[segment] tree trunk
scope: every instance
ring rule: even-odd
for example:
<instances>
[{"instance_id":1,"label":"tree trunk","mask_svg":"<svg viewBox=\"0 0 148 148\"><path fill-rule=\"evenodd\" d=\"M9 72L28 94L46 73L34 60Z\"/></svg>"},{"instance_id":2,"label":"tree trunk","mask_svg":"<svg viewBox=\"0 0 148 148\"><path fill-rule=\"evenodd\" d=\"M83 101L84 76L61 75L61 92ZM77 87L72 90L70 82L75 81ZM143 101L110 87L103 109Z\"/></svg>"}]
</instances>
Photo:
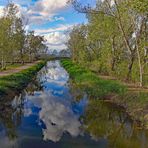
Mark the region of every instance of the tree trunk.
<instances>
[{"instance_id":1,"label":"tree trunk","mask_svg":"<svg viewBox=\"0 0 148 148\"><path fill-rule=\"evenodd\" d=\"M126 34L123 27L121 18L120 11L118 7L117 1L115 0L114 0L115 2L115 3L117 10L117 18L118 26L120 30L122 35L127 48L131 53L132 51L132 50L129 43L128 38L127 39Z\"/></svg>"},{"instance_id":2,"label":"tree trunk","mask_svg":"<svg viewBox=\"0 0 148 148\"><path fill-rule=\"evenodd\" d=\"M4 63L3 57L2 55L1 64L1 68L3 71Z\"/></svg>"},{"instance_id":3,"label":"tree trunk","mask_svg":"<svg viewBox=\"0 0 148 148\"><path fill-rule=\"evenodd\" d=\"M3 54L2 56L2 62L1 60L2 65L2 69L3 71L6 67L5 66L5 62Z\"/></svg>"},{"instance_id":4,"label":"tree trunk","mask_svg":"<svg viewBox=\"0 0 148 148\"><path fill-rule=\"evenodd\" d=\"M115 71L115 67L116 63L115 65L116 62L115 58L113 58L111 70L114 71Z\"/></svg>"},{"instance_id":5,"label":"tree trunk","mask_svg":"<svg viewBox=\"0 0 148 148\"><path fill-rule=\"evenodd\" d=\"M124 40L125 44L127 48L131 53L131 58L130 63L128 67L128 71L127 78L128 82L131 78L132 70L135 59L135 50L132 50L131 46L130 45L127 36L126 38L126 34L124 30L121 18L120 11L118 7L117 1L115 0L114 0L117 10L117 19L118 25Z\"/></svg>"},{"instance_id":6,"label":"tree trunk","mask_svg":"<svg viewBox=\"0 0 148 148\"><path fill-rule=\"evenodd\" d=\"M20 61L21 59L21 64L24 64L24 58L23 53L23 49L20 49L20 59L21 57Z\"/></svg>"},{"instance_id":7,"label":"tree trunk","mask_svg":"<svg viewBox=\"0 0 148 148\"><path fill-rule=\"evenodd\" d=\"M137 33L135 41L136 46L135 47L136 49L135 50L137 51L137 55L139 68L139 82L141 88L143 85L143 68L142 67L140 54L139 47L140 40L144 25L145 25L145 22L146 18L144 17L142 17L141 25L139 31ZM133 18L132 19L133 23L135 27L135 31L136 29L136 24Z\"/></svg>"},{"instance_id":8,"label":"tree trunk","mask_svg":"<svg viewBox=\"0 0 148 148\"><path fill-rule=\"evenodd\" d=\"M131 80L132 72L133 65L135 60L135 56L133 54L132 57L130 61L130 63L128 67L127 80L126 78L127 81Z\"/></svg>"},{"instance_id":9,"label":"tree trunk","mask_svg":"<svg viewBox=\"0 0 148 148\"><path fill-rule=\"evenodd\" d=\"M143 72L141 62L140 53L139 55L139 50L137 48L138 60L139 65L140 79L140 87L144 86L143 85Z\"/></svg>"},{"instance_id":10,"label":"tree trunk","mask_svg":"<svg viewBox=\"0 0 148 148\"><path fill-rule=\"evenodd\" d=\"M116 60L115 51L116 50L115 47L115 36L113 36L112 41L112 61L111 70L114 71L115 71Z\"/></svg>"}]
</instances>

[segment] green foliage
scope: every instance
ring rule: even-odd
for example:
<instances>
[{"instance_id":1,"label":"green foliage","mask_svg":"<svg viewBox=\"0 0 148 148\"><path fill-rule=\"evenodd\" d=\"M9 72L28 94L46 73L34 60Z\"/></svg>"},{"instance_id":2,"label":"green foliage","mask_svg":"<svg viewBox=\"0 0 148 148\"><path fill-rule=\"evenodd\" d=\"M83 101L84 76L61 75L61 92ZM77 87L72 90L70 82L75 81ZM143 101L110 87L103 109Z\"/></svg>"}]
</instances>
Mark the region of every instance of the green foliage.
<instances>
[{"instance_id":1,"label":"green foliage","mask_svg":"<svg viewBox=\"0 0 148 148\"><path fill-rule=\"evenodd\" d=\"M105 80L101 79L89 70L80 66L79 65L74 63L70 60L62 60L61 62L64 67L68 72L75 83L78 85L90 95L93 96L102 98L108 95L115 94L121 94L125 93L126 89L126 87L122 85L118 82L110 80Z\"/></svg>"},{"instance_id":2,"label":"green foliage","mask_svg":"<svg viewBox=\"0 0 148 148\"><path fill-rule=\"evenodd\" d=\"M147 13L148 9L148 0L117 0L111 1L107 0L101 1L97 1L96 8L92 7L86 7L80 4L77 0L73 0L72 3L78 12L84 12L87 14L88 24L75 26L70 33L70 38L68 42L68 46L72 53L72 60L96 72L105 75L113 75L119 79L126 80L130 82L134 82L139 84L140 86L144 85L148 85L145 81L148 81L148 79L145 80L145 76L148 72L146 68L148 59L148 46L147 42L148 26L148 17Z\"/></svg>"},{"instance_id":3,"label":"green foliage","mask_svg":"<svg viewBox=\"0 0 148 148\"><path fill-rule=\"evenodd\" d=\"M68 48L72 51L72 55L73 61L77 61L77 62L81 63L90 59L89 58L88 52L89 52L86 48L86 38L85 40L86 36L87 32L86 32L87 30L85 25L77 25L79 26L74 26L74 28L72 30L69 34L70 38L67 44ZM79 55L79 60L78 58Z\"/></svg>"},{"instance_id":4,"label":"green foliage","mask_svg":"<svg viewBox=\"0 0 148 148\"><path fill-rule=\"evenodd\" d=\"M140 13L144 14L148 12L148 1L146 0L130 0L130 3L129 3L132 7L133 9L139 13Z\"/></svg>"}]
</instances>

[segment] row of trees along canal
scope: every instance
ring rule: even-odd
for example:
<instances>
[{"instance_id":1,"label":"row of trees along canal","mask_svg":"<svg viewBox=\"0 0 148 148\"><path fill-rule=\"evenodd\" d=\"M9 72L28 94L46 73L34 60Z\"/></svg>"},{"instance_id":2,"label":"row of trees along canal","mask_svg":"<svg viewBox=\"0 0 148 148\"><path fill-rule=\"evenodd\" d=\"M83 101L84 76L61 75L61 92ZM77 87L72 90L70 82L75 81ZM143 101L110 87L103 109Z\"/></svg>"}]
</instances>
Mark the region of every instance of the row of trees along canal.
<instances>
[{"instance_id":1,"label":"row of trees along canal","mask_svg":"<svg viewBox=\"0 0 148 148\"><path fill-rule=\"evenodd\" d=\"M0 19L0 60L1 58L0 67L2 69L6 69L6 66L11 63L11 64L18 63L32 62L38 58L41 53L45 53L47 49L46 45L44 44L45 42L45 38L44 40L43 36L39 36L34 34L34 31L27 32L26 33L25 28L27 24L24 24L23 15L22 17L18 15L19 11L19 9L15 4L9 3L4 9L4 14Z\"/></svg>"},{"instance_id":2,"label":"row of trees along canal","mask_svg":"<svg viewBox=\"0 0 148 148\"><path fill-rule=\"evenodd\" d=\"M124 80L137 82L140 86L148 84L148 1L146 0L100 0L96 2L96 7L90 5L84 6L79 1L75 0L68 1L73 5L76 10L81 13L85 13L88 19L88 23L79 25L74 27L70 34L70 38L68 42L68 46L72 51L72 57L73 61L91 68L93 71L98 72L105 75L112 75Z\"/></svg>"}]
</instances>

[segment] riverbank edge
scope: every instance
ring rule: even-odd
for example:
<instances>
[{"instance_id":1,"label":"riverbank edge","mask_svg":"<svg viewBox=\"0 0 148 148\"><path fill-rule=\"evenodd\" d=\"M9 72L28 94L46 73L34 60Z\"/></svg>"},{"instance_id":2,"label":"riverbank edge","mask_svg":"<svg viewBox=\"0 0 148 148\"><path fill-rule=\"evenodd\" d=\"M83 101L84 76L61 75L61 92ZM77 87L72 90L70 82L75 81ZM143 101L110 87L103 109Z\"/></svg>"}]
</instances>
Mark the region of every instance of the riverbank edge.
<instances>
[{"instance_id":1,"label":"riverbank edge","mask_svg":"<svg viewBox=\"0 0 148 148\"><path fill-rule=\"evenodd\" d=\"M0 79L0 98L2 98L8 95L8 94L12 94L12 95L18 92L19 92L25 88L37 73L39 71L46 65L46 61L41 61L43 60L39 61L34 65L28 68L16 73L8 75L9 76L1 76Z\"/></svg>"},{"instance_id":2,"label":"riverbank edge","mask_svg":"<svg viewBox=\"0 0 148 148\"><path fill-rule=\"evenodd\" d=\"M109 81L111 80L105 80L98 77L97 75L90 71L74 63L73 64L71 60L61 60L61 65L66 69L69 74L72 81L78 85L78 87L83 88L83 90L87 92L90 96L92 95L96 98L103 100L107 103L113 104L124 109L126 113L130 116L131 119L137 123L138 128L143 128L148 129L148 108L147 110L148 103L148 99L143 99L142 102L140 96L145 95L144 98L148 98L148 93L138 92L129 92L127 86L126 86L116 80ZM88 88L89 83L86 83L87 81L89 82L89 76L88 78L82 75L88 75L85 73L88 73L92 74L92 77L100 79L102 81L107 82L104 84L109 86L105 87L101 90L103 90L103 93L96 93L96 96L90 91L94 89L97 91L96 86L99 90L100 85L95 85L95 84L90 86L91 88L91 90L89 89ZM104 91L104 89L108 89L108 91ZM81 81L79 78L77 77L81 77ZM114 86L117 89L113 89ZM132 98L133 96L134 100L130 98ZM142 104L146 103L145 104L145 105ZM83 82L84 80L84 84Z\"/></svg>"}]
</instances>

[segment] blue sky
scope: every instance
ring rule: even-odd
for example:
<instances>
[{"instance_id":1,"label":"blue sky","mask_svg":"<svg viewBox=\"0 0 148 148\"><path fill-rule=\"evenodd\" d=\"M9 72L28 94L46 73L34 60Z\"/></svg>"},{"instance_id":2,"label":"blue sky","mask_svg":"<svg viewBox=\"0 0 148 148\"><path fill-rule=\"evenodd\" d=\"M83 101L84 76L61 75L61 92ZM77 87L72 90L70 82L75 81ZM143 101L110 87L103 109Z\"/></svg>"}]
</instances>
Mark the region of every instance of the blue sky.
<instances>
[{"instance_id":1,"label":"blue sky","mask_svg":"<svg viewBox=\"0 0 148 148\"><path fill-rule=\"evenodd\" d=\"M20 10L20 13L24 16L26 21L24 21L26 25L26 29L31 30L35 30L35 33L38 34L44 35L48 43L49 49L50 50L56 49L59 50L64 49L66 48L65 44L66 40L67 42L68 36L65 32L70 29L73 27L71 26L78 24L87 22L87 20L84 14L80 14L75 11L70 5L67 5L67 0L11 0L16 4L17 4ZM7 4L7 0L0 0L0 9L1 9ZM83 3L86 3L87 0L82 0ZM0 13L2 13L2 10L0 10Z\"/></svg>"}]
</instances>

